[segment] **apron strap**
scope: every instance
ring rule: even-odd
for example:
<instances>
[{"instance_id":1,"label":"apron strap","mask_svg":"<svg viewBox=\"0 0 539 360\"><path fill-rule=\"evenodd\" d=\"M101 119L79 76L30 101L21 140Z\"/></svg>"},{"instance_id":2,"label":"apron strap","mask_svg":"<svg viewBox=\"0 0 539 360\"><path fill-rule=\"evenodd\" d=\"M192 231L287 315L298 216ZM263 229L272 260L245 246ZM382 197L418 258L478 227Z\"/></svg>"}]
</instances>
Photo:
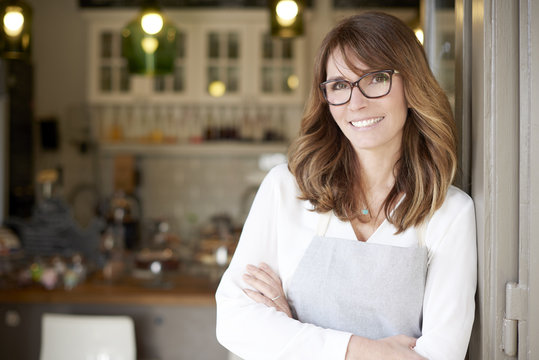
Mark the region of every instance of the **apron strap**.
<instances>
[{"instance_id":1,"label":"apron strap","mask_svg":"<svg viewBox=\"0 0 539 360\"><path fill-rule=\"evenodd\" d=\"M431 254L426 244L426 231L427 225L426 220L419 225L417 229L418 239L418 246L427 248L427 252L428 256L427 261L427 267L430 263L431 259Z\"/></svg>"},{"instance_id":2,"label":"apron strap","mask_svg":"<svg viewBox=\"0 0 539 360\"><path fill-rule=\"evenodd\" d=\"M320 214L317 226L316 236L324 236L327 230L332 213L332 211L328 211L328 212L321 214Z\"/></svg>"},{"instance_id":3,"label":"apron strap","mask_svg":"<svg viewBox=\"0 0 539 360\"><path fill-rule=\"evenodd\" d=\"M426 225L424 220L417 228L418 242L419 247L423 247L426 245L425 241Z\"/></svg>"}]
</instances>

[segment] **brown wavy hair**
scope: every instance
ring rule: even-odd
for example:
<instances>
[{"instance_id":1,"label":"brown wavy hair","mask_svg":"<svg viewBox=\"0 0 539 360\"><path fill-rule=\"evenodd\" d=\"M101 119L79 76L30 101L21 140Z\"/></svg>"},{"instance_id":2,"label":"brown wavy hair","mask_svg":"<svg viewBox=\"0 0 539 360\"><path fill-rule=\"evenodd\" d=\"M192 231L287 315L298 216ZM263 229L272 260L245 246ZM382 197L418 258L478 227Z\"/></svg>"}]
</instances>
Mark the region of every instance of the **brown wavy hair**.
<instances>
[{"instance_id":1,"label":"brown wavy hair","mask_svg":"<svg viewBox=\"0 0 539 360\"><path fill-rule=\"evenodd\" d=\"M314 76L299 135L289 148L289 169L295 177L301 192L300 199L309 200L317 212L333 211L339 219L346 221L358 216L360 204L366 202L356 154L352 146L334 120L319 87L320 83L326 80L326 68L329 57L335 52L342 52L349 69L357 69L357 59L372 69L397 69L403 80L405 98L409 108L403 131L401 153L394 169L396 181L383 203L382 208L386 217L397 229L397 233L419 224L432 215L442 204L455 175L457 167L456 142L456 129L449 101L430 70L424 50L411 29L396 17L381 12L368 12L346 18L328 33L322 43L314 63ZM402 193L406 195L398 207L391 212Z\"/></svg>"}]
</instances>

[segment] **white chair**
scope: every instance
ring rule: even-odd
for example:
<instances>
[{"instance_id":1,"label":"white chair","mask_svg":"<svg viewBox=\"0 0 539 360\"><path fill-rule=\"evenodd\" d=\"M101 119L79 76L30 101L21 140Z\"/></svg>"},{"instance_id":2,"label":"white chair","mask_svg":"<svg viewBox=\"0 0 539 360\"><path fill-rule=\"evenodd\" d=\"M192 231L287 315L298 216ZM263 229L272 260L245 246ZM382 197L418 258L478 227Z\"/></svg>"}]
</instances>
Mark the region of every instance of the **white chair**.
<instances>
[{"instance_id":1,"label":"white chair","mask_svg":"<svg viewBox=\"0 0 539 360\"><path fill-rule=\"evenodd\" d=\"M136 360L135 334L133 320L126 316L98 316L54 314L43 314L42 321L42 327L40 360Z\"/></svg>"}]
</instances>

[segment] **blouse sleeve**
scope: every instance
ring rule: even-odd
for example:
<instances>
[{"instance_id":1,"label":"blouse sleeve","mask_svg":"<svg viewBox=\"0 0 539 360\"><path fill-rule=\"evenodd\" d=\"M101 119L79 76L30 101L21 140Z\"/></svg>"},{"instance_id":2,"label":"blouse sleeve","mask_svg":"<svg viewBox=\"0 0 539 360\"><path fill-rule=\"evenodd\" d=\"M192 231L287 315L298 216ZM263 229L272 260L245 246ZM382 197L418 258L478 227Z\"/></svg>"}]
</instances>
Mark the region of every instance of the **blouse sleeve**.
<instances>
[{"instance_id":1,"label":"blouse sleeve","mask_svg":"<svg viewBox=\"0 0 539 360\"><path fill-rule=\"evenodd\" d=\"M256 196L242 232L239 243L229 267L224 274L216 292L217 312L216 336L219 342L234 353L245 359L344 359L351 334L319 327L289 318L283 313L252 300L241 290L249 286L241 280L248 264L257 265L261 262L265 262L278 272L277 229L279 225L277 215L280 210L280 193L277 174L273 171L264 179Z\"/></svg>"},{"instance_id":2,"label":"blouse sleeve","mask_svg":"<svg viewBox=\"0 0 539 360\"><path fill-rule=\"evenodd\" d=\"M474 294L476 289L477 275L476 228L473 201L463 193L458 195L459 201L448 209L439 209L442 213L437 221L430 221L427 232L427 244L432 241L429 251L429 262L423 306L423 318L422 335L417 341L415 349L421 355L431 360L461 360L465 358L474 318L475 306Z\"/></svg>"}]
</instances>

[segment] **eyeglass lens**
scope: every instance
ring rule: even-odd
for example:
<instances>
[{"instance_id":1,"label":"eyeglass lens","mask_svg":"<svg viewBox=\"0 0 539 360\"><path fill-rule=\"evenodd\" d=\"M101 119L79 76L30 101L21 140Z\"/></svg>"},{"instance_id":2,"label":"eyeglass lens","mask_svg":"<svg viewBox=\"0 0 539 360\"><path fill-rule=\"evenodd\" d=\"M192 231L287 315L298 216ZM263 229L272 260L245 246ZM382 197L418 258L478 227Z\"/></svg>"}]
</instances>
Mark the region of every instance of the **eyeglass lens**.
<instances>
[{"instance_id":1,"label":"eyeglass lens","mask_svg":"<svg viewBox=\"0 0 539 360\"><path fill-rule=\"evenodd\" d=\"M351 98L353 87L357 85L365 97L376 98L384 96L388 94L391 88L391 72L385 71L380 71L363 76L356 83L352 83L346 80L333 80L322 83L322 89L328 102L333 105L340 105L348 102Z\"/></svg>"}]
</instances>

